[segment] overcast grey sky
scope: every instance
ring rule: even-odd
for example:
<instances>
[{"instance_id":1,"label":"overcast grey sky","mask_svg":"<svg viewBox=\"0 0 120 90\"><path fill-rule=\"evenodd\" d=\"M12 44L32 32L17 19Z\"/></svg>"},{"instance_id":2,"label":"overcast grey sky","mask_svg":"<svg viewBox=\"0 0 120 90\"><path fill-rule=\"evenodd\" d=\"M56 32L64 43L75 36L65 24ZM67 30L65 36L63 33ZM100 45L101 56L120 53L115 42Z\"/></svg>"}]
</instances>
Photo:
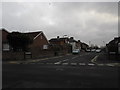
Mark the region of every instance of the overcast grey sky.
<instances>
[{"instance_id":1,"label":"overcast grey sky","mask_svg":"<svg viewBox=\"0 0 120 90\"><path fill-rule=\"evenodd\" d=\"M90 40L92 44L103 45L103 41L107 43L108 42L114 38L116 36L118 36L118 3L116 2L69 2L50 2L52 3L46 2L3 2L2 5L2 26L10 31L19 31L23 32L34 31L40 30L43 31L48 39L55 37L59 35L61 37L64 35L73 36L76 40L80 40L88 44Z\"/></svg>"}]
</instances>

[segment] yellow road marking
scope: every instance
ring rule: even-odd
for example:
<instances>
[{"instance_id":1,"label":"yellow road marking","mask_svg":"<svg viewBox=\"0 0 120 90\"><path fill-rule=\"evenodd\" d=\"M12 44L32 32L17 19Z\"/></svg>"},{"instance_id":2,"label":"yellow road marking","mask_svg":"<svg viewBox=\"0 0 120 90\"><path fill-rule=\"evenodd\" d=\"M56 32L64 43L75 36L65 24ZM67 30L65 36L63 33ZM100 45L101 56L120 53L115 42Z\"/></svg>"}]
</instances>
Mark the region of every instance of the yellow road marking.
<instances>
[{"instance_id":1,"label":"yellow road marking","mask_svg":"<svg viewBox=\"0 0 120 90\"><path fill-rule=\"evenodd\" d=\"M96 63L96 61L98 57L98 55L94 57L91 61L92 63Z\"/></svg>"}]
</instances>

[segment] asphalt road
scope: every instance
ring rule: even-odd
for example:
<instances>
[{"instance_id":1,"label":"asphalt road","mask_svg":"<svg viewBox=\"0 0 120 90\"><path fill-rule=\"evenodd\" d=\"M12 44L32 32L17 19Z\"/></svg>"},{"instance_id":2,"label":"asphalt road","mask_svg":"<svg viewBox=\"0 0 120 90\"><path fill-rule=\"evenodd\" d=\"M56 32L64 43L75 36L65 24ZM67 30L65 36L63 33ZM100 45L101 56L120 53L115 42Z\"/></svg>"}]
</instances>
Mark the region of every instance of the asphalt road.
<instances>
[{"instance_id":1,"label":"asphalt road","mask_svg":"<svg viewBox=\"0 0 120 90\"><path fill-rule=\"evenodd\" d=\"M47 59L40 60L36 62L33 62L21 64L3 64L2 81L3 88L119 88L120 84L120 67L112 66L100 66L92 62L91 61L99 54L95 53L82 53L78 55L70 55L58 57Z\"/></svg>"}]
</instances>

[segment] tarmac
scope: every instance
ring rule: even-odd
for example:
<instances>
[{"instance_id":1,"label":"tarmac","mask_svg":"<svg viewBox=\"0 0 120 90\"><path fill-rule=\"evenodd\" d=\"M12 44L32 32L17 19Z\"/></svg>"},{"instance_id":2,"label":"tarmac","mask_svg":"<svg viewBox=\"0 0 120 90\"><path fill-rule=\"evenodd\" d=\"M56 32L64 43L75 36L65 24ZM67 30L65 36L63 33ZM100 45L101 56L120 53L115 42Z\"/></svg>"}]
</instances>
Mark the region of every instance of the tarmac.
<instances>
[{"instance_id":1,"label":"tarmac","mask_svg":"<svg viewBox=\"0 0 120 90\"><path fill-rule=\"evenodd\" d=\"M107 53L100 53L92 59L91 62L98 65L99 66L120 66L120 56L112 55L109 56Z\"/></svg>"}]
</instances>

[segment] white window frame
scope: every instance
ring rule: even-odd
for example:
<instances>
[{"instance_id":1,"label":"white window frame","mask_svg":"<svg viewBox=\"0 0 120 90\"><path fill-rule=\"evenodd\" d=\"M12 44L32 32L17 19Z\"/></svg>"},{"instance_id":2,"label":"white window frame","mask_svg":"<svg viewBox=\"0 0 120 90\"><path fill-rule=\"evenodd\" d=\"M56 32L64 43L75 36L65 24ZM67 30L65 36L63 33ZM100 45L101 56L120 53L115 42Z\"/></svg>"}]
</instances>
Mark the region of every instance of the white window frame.
<instances>
[{"instance_id":1,"label":"white window frame","mask_svg":"<svg viewBox=\"0 0 120 90\"><path fill-rule=\"evenodd\" d=\"M3 46L2 50L5 51L10 51L10 45L8 43L4 43Z\"/></svg>"},{"instance_id":2,"label":"white window frame","mask_svg":"<svg viewBox=\"0 0 120 90\"><path fill-rule=\"evenodd\" d=\"M43 45L43 49L46 50L48 49L48 45Z\"/></svg>"}]
</instances>

